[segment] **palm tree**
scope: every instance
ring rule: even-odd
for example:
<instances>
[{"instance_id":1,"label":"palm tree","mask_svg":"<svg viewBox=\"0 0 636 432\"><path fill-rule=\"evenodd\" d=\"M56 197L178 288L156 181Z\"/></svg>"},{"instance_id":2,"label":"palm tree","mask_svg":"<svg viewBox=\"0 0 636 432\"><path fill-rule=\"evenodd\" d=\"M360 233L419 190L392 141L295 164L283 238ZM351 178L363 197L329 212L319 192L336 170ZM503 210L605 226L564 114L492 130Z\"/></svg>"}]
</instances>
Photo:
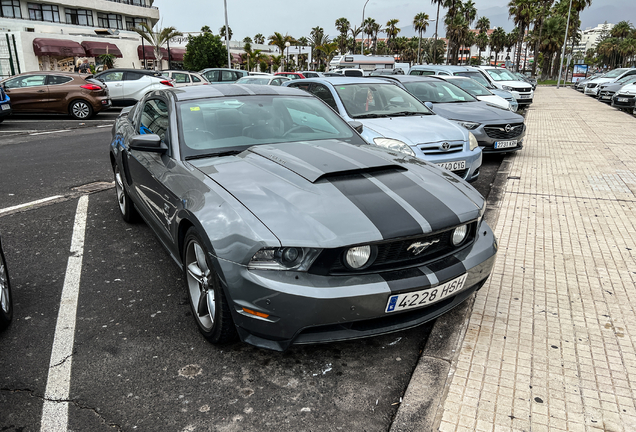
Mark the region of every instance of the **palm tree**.
<instances>
[{"instance_id":1,"label":"palm tree","mask_svg":"<svg viewBox=\"0 0 636 432\"><path fill-rule=\"evenodd\" d=\"M326 59L327 64L328 63L332 60L335 55L336 51L338 50L338 46L337 43L333 42L329 42L317 47L317 51L318 50L323 53Z\"/></svg>"},{"instance_id":2,"label":"palm tree","mask_svg":"<svg viewBox=\"0 0 636 432\"><path fill-rule=\"evenodd\" d=\"M357 42L356 41L357 37L362 31L362 27L358 27L354 25L354 26L349 29L352 35L353 39L353 51L351 51L355 54L357 46Z\"/></svg>"},{"instance_id":3,"label":"palm tree","mask_svg":"<svg viewBox=\"0 0 636 432\"><path fill-rule=\"evenodd\" d=\"M543 28L543 35L540 49L543 55L542 78L549 75L554 54L559 52L562 46L565 34L566 20L563 16L551 16L545 20Z\"/></svg>"},{"instance_id":4,"label":"palm tree","mask_svg":"<svg viewBox=\"0 0 636 432\"><path fill-rule=\"evenodd\" d=\"M399 19L390 19L386 24L385 32L387 35L388 40L387 43L391 51L394 51L393 46L393 41L397 36L401 30L397 25L399 23Z\"/></svg>"},{"instance_id":5,"label":"palm tree","mask_svg":"<svg viewBox=\"0 0 636 432\"><path fill-rule=\"evenodd\" d=\"M414 29L418 32L419 36L418 40L417 59L418 64L421 64L421 57L420 59L421 48L422 34L425 33L429 25L429 20L430 18L428 14L423 12L418 14L414 17L413 26L414 24Z\"/></svg>"},{"instance_id":6,"label":"palm tree","mask_svg":"<svg viewBox=\"0 0 636 432\"><path fill-rule=\"evenodd\" d=\"M536 12L535 7L535 0L509 0L508 7L509 17L512 17L519 30L518 32L518 36L516 52L516 70L519 71L521 60L521 55L523 40L525 35L525 31L531 22L533 17Z\"/></svg>"},{"instance_id":7,"label":"palm tree","mask_svg":"<svg viewBox=\"0 0 636 432\"><path fill-rule=\"evenodd\" d=\"M468 22L463 14L456 14L453 16L447 14L445 21L447 29L447 37L449 40L449 54L452 64L457 64L461 42L466 38L466 33L470 32Z\"/></svg>"},{"instance_id":8,"label":"palm tree","mask_svg":"<svg viewBox=\"0 0 636 432\"><path fill-rule=\"evenodd\" d=\"M369 17L367 18L366 18L362 25L363 36L367 34L367 42L366 46L370 49L370 39L373 33L372 25L376 23L375 19Z\"/></svg>"},{"instance_id":9,"label":"palm tree","mask_svg":"<svg viewBox=\"0 0 636 432\"><path fill-rule=\"evenodd\" d=\"M543 25L545 19L549 14L549 10L555 0L538 0L536 7L536 12L534 16L533 32L535 33L535 38L534 36L535 43L533 51L534 59L532 67L532 75L536 77L536 69L538 64L539 52L540 45L542 37ZM538 35L536 35L537 29L538 27L539 29Z\"/></svg>"},{"instance_id":10,"label":"palm tree","mask_svg":"<svg viewBox=\"0 0 636 432\"><path fill-rule=\"evenodd\" d=\"M610 32L611 36L621 39L624 39L632 33L633 29L629 21L621 21L614 26Z\"/></svg>"},{"instance_id":11,"label":"palm tree","mask_svg":"<svg viewBox=\"0 0 636 432\"><path fill-rule=\"evenodd\" d=\"M259 44L264 44L265 42L265 37L260 33L259 33L254 36L254 43Z\"/></svg>"},{"instance_id":12,"label":"palm tree","mask_svg":"<svg viewBox=\"0 0 636 432\"><path fill-rule=\"evenodd\" d=\"M284 36L278 32L274 32L274 34L269 36L268 41L269 39L269 45L277 46L282 56L286 47L286 42L290 42L290 44L294 42L294 38L287 34Z\"/></svg>"},{"instance_id":13,"label":"palm tree","mask_svg":"<svg viewBox=\"0 0 636 432\"><path fill-rule=\"evenodd\" d=\"M336 29L340 32L340 37L338 41L338 45L340 54L344 55L346 53L347 41L347 37L348 33L351 28L351 25L348 19L343 17L335 20L335 25Z\"/></svg>"},{"instance_id":14,"label":"palm tree","mask_svg":"<svg viewBox=\"0 0 636 432\"><path fill-rule=\"evenodd\" d=\"M173 38L178 36L182 36L181 32L177 31L175 27L158 28L155 32L147 23L143 22L132 30L136 32L153 47L153 49L156 61L160 63L162 59L161 47L168 41ZM155 64L155 69L157 68L157 64Z\"/></svg>"},{"instance_id":15,"label":"palm tree","mask_svg":"<svg viewBox=\"0 0 636 432\"><path fill-rule=\"evenodd\" d=\"M489 18L481 16L477 22L476 27L479 31L476 41L479 51L478 58L479 56L479 64L481 64L481 55L482 51L486 49L489 42L488 37L488 33L487 33L490 28L490 22Z\"/></svg>"},{"instance_id":16,"label":"palm tree","mask_svg":"<svg viewBox=\"0 0 636 432\"><path fill-rule=\"evenodd\" d=\"M225 25L219 29L219 34L223 40L224 38L225 40L226 32L226 27ZM233 33L231 27L228 26L227 29L228 29L228 33L227 35L229 40L233 39L232 38Z\"/></svg>"},{"instance_id":17,"label":"palm tree","mask_svg":"<svg viewBox=\"0 0 636 432\"><path fill-rule=\"evenodd\" d=\"M497 27L492 33L490 37L490 43L491 51L495 51L495 66L497 63L499 52L501 52L505 47L507 36L505 30L501 27Z\"/></svg>"},{"instance_id":18,"label":"palm tree","mask_svg":"<svg viewBox=\"0 0 636 432\"><path fill-rule=\"evenodd\" d=\"M309 44L312 48L314 52L314 58L317 60L319 68L321 66L324 56L324 52L319 48L326 45L331 42L329 36L324 34L324 29L318 26L311 29L309 39Z\"/></svg>"}]
</instances>

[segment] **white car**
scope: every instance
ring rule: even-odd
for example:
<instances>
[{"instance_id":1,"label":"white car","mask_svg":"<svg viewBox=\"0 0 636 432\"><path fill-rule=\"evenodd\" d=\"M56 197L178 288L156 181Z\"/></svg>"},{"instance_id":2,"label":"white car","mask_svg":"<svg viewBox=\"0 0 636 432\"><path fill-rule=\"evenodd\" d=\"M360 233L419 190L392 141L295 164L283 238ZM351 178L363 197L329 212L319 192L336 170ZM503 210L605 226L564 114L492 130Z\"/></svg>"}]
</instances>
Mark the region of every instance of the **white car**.
<instances>
[{"instance_id":1,"label":"white car","mask_svg":"<svg viewBox=\"0 0 636 432\"><path fill-rule=\"evenodd\" d=\"M198 73L194 72L179 70L165 70L160 73L172 80L174 87L181 87L197 85L206 85L210 83L202 76Z\"/></svg>"},{"instance_id":2,"label":"white car","mask_svg":"<svg viewBox=\"0 0 636 432\"><path fill-rule=\"evenodd\" d=\"M492 66L477 66L487 80L492 84L498 88L511 92L518 103L520 108L526 107L532 103L534 94L532 87L529 83L520 80L507 70L504 68Z\"/></svg>"},{"instance_id":3,"label":"white car","mask_svg":"<svg viewBox=\"0 0 636 432\"><path fill-rule=\"evenodd\" d=\"M589 81L585 84L584 94L593 96L597 97L600 84L614 82L624 77L632 75L636 75L636 68L617 68L605 74L601 77L596 78Z\"/></svg>"},{"instance_id":4,"label":"white car","mask_svg":"<svg viewBox=\"0 0 636 432\"><path fill-rule=\"evenodd\" d=\"M477 99L506 110L516 111L507 100L493 93L481 84L478 82L470 78L459 76L436 75L437 78L445 80L459 87Z\"/></svg>"},{"instance_id":5,"label":"white car","mask_svg":"<svg viewBox=\"0 0 636 432\"><path fill-rule=\"evenodd\" d=\"M104 83L108 88L112 104L120 106L134 105L147 93L154 90L164 89L167 87L174 87L173 81L162 75L161 71L146 70L140 69L109 69L95 75L93 78L97 79Z\"/></svg>"},{"instance_id":6,"label":"white car","mask_svg":"<svg viewBox=\"0 0 636 432\"><path fill-rule=\"evenodd\" d=\"M249 76L241 78L234 83L237 84L247 84L266 85L281 86L285 82L291 79L283 76L276 76L272 75L270 76Z\"/></svg>"}]
</instances>

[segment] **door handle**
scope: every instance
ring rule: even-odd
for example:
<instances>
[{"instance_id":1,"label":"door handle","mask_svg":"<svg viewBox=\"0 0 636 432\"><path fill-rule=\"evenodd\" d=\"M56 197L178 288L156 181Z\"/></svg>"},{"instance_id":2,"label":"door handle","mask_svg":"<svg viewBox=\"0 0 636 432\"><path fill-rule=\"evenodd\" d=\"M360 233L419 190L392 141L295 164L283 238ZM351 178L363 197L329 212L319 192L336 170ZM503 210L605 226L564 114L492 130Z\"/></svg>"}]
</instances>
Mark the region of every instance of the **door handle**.
<instances>
[{"instance_id":1,"label":"door handle","mask_svg":"<svg viewBox=\"0 0 636 432\"><path fill-rule=\"evenodd\" d=\"M44 93L47 91L43 90L39 90L36 92L40 93Z\"/></svg>"}]
</instances>

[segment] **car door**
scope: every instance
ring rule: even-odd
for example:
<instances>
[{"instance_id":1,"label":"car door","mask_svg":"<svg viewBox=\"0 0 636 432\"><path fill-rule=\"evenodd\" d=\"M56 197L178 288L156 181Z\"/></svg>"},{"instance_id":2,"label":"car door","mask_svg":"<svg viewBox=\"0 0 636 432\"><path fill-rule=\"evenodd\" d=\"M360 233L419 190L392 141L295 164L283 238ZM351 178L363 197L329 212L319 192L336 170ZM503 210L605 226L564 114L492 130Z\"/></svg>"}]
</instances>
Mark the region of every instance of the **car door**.
<instances>
[{"instance_id":1,"label":"car door","mask_svg":"<svg viewBox=\"0 0 636 432\"><path fill-rule=\"evenodd\" d=\"M68 112L69 93L71 89L68 84L73 81L72 77L60 75L47 75L47 87L50 101L47 108L52 111L63 112Z\"/></svg>"},{"instance_id":2,"label":"car door","mask_svg":"<svg viewBox=\"0 0 636 432\"><path fill-rule=\"evenodd\" d=\"M333 109L337 112L339 111L336 101L334 96L328 87L322 84L316 83L312 83L309 88L309 92L322 100Z\"/></svg>"},{"instance_id":3,"label":"car door","mask_svg":"<svg viewBox=\"0 0 636 432\"><path fill-rule=\"evenodd\" d=\"M20 112L18 111L29 112L46 111L49 102L48 89L46 85L46 75L26 75L10 79L4 82L5 90L8 95L11 99L11 104L13 111Z\"/></svg>"},{"instance_id":4,"label":"car door","mask_svg":"<svg viewBox=\"0 0 636 432\"><path fill-rule=\"evenodd\" d=\"M110 71L99 75L98 79L104 82L108 88L110 97L114 101L118 101L123 98L124 86L124 71Z\"/></svg>"},{"instance_id":5,"label":"car door","mask_svg":"<svg viewBox=\"0 0 636 432\"><path fill-rule=\"evenodd\" d=\"M170 172L170 166L175 165L170 151L164 154L129 149L127 153L127 163L129 174L131 178L134 192L140 203L140 211L146 216L146 220L156 227L164 241L170 243L170 228L175 216L178 202L178 198L165 187L165 182ZM149 98L144 101L135 121L136 134L157 134L168 147L170 147L168 140L169 134L169 110L167 101L162 98Z\"/></svg>"}]
</instances>

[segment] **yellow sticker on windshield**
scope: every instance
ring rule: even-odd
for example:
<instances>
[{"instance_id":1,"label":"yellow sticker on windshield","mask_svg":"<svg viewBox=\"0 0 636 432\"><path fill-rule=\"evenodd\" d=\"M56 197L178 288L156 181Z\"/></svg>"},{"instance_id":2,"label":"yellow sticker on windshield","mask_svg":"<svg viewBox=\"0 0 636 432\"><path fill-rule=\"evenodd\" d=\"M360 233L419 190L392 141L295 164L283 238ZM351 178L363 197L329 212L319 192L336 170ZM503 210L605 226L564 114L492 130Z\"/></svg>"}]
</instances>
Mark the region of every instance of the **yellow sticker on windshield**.
<instances>
[{"instance_id":1,"label":"yellow sticker on windshield","mask_svg":"<svg viewBox=\"0 0 636 432\"><path fill-rule=\"evenodd\" d=\"M200 107L196 106L198 107L190 107L190 110L193 111L200 111Z\"/></svg>"}]
</instances>

